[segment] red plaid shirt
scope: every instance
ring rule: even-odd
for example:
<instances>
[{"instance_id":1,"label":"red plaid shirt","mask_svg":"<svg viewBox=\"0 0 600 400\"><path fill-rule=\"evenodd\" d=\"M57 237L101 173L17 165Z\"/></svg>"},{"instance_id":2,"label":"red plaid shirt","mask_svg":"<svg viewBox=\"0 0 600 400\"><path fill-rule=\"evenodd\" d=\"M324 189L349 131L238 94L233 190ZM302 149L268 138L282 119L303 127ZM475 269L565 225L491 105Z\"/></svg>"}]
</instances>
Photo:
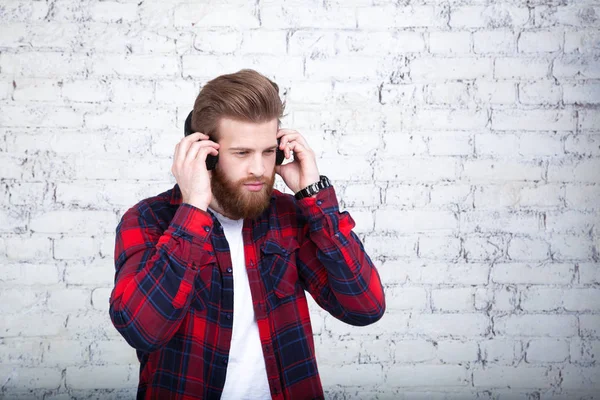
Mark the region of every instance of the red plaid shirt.
<instances>
[{"instance_id":1,"label":"red plaid shirt","mask_svg":"<svg viewBox=\"0 0 600 400\"><path fill-rule=\"evenodd\" d=\"M219 399L224 385L232 335L233 309L233 277L228 245L219 222L212 214L182 202L180 189L176 185L172 190L142 201L126 212L117 228L115 256L115 284L110 301L110 317L115 327L137 352L140 368L138 399ZM340 213L334 189L326 188L313 197L297 201L293 196L274 191L268 208L257 220L245 220L242 231L246 264L255 314L264 355L272 399L322 399L323 393L315 358L313 337L305 291L309 292L320 306L337 318L352 325L360 326L373 323L381 318L385 309L384 294L378 273L352 229L355 223L347 212Z\"/></svg>"}]
</instances>

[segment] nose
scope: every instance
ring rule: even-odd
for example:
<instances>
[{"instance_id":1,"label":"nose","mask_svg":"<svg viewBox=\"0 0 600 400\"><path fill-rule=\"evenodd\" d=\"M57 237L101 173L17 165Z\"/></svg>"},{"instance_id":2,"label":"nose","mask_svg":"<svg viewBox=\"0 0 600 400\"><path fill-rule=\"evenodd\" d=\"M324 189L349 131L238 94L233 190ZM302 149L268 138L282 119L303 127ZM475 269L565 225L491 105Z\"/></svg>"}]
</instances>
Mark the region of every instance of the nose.
<instances>
[{"instance_id":1,"label":"nose","mask_svg":"<svg viewBox=\"0 0 600 400\"><path fill-rule=\"evenodd\" d=\"M249 173L254 176L258 177L262 177L266 171L264 163L264 160L260 152L257 152L252 156L249 168Z\"/></svg>"}]
</instances>

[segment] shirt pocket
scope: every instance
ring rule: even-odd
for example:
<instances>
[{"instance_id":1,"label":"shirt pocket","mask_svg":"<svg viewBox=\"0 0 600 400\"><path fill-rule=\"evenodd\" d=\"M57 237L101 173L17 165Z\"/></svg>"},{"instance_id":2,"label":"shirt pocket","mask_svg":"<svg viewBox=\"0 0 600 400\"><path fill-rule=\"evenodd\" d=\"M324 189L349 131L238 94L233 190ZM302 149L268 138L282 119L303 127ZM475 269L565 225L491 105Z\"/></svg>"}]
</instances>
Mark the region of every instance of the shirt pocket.
<instances>
[{"instance_id":1,"label":"shirt pocket","mask_svg":"<svg viewBox=\"0 0 600 400\"><path fill-rule=\"evenodd\" d=\"M215 279L214 274L218 272L215 263L209 263L201 266L195 265L192 267L199 270L194 280L194 296L192 300L191 307L196 310L201 311L205 310L210 300L211 296L212 281Z\"/></svg>"},{"instance_id":2,"label":"shirt pocket","mask_svg":"<svg viewBox=\"0 0 600 400\"><path fill-rule=\"evenodd\" d=\"M263 266L267 272L274 292L278 298L284 298L295 294L298 281L298 273L296 263L297 252L299 245L296 239L292 237L285 238L267 239L263 244L261 248Z\"/></svg>"}]
</instances>

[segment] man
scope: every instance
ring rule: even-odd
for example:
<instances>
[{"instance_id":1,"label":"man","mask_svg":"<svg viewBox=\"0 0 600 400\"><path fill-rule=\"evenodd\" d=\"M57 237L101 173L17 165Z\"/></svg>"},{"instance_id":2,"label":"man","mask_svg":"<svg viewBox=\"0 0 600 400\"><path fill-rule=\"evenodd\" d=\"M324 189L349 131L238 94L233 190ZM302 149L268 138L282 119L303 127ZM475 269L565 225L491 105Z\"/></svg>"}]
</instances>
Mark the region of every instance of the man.
<instances>
[{"instance_id":1,"label":"man","mask_svg":"<svg viewBox=\"0 0 600 400\"><path fill-rule=\"evenodd\" d=\"M278 129L284 108L274 82L252 70L242 70L237 73L218 77L205 85L196 99L191 119L192 132L176 145L172 169L177 182L172 190L142 201L125 213L117 229L115 256L116 274L110 301L110 317L115 327L136 351L141 364L137 399L321 399L323 392L315 359L313 338L305 291L309 292L320 306L342 321L358 326L374 323L384 315L385 301L379 275L352 229L355 223L348 213L339 211L334 189L326 178L319 175L315 155L302 135L294 130ZM285 194L272 189L276 172L297 196ZM276 159L278 150L289 162L280 166ZM213 170L207 159L218 160Z\"/></svg>"}]
</instances>

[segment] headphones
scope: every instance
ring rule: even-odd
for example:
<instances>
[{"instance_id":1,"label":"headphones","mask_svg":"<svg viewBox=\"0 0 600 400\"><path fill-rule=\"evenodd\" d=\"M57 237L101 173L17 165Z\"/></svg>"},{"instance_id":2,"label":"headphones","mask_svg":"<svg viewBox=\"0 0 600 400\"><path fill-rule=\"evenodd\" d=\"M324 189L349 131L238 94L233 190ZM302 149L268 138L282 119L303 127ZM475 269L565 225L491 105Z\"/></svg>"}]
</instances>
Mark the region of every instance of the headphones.
<instances>
[{"instance_id":1,"label":"headphones","mask_svg":"<svg viewBox=\"0 0 600 400\"><path fill-rule=\"evenodd\" d=\"M213 170L218 162L218 155L208 154L206 158L206 166L207 170ZM193 111L191 111L187 117L185 121L184 128L184 136L186 137L193 133L191 126L192 117ZM285 155L283 151L277 147L276 152L276 165L280 165L284 162ZM277 144L279 147L280 139L277 139Z\"/></svg>"}]
</instances>

